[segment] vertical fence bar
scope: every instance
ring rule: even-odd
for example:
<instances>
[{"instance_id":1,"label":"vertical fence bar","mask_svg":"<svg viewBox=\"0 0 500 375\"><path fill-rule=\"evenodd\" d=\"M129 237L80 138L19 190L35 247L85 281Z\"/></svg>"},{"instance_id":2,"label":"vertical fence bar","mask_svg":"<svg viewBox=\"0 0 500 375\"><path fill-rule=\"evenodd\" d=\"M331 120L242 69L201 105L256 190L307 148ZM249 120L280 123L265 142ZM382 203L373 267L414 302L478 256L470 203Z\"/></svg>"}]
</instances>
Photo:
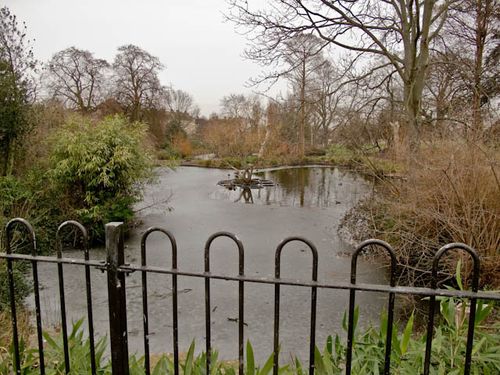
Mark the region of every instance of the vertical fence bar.
<instances>
[{"instance_id":1,"label":"vertical fence bar","mask_svg":"<svg viewBox=\"0 0 500 375\"><path fill-rule=\"evenodd\" d=\"M179 350L178 348L179 344L178 321L178 292L177 275L172 273L172 295L173 301L172 305L173 321L173 334L174 356L174 375L179 375ZM172 269L177 271L177 247L175 239L168 231L168 235L170 239L172 248Z\"/></svg>"},{"instance_id":2,"label":"vertical fence bar","mask_svg":"<svg viewBox=\"0 0 500 375\"><path fill-rule=\"evenodd\" d=\"M355 290L351 289L349 293L349 299L348 322L348 331L346 355L346 375L350 375L352 368L352 354L354 335L354 325L355 303ZM356 280L355 273L353 273L353 262L351 265L351 283L354 284Z\"/></svg>"},{"instance_id":3,"label":"vertical fence bar","mask_svg":"<svg viewBox=\"0 0 500 375\"><path fill-rule=\"evenodd\" d=\"M434 295L429 297L429 302L428 321L426 335L426 345L424 363L424 375L429 375L430 367L431 355L433 334L434 320L436 299ZM432 279L432 286L434 289L436 285L434 276Z\"/></svg>"},{"instance_id":4,"label":"vertical fence bar","mask_svg":"<svg viewBox=\"0 0 500 375\"><path fill-rule=\"evenodd\" d=\"M390 370L391 362L392 340L393 324L394 316L394 312L395 294L391 292L390 294L389 292L388 305L387 325L386 340L385 356L384 365L384 375L389 375L391 371ZM392 266L391 269L391 273L390 286L393 287L395 286L395 275L394 271L395 261L393 263L391 259Z\"/></svg>"},{"instance_id":5,"label":"vertical fence bar","mask_svg":"<svg viewBox=\"0 0 500 375\"><path fill-rule=\"evenodd\" d=\"M42 325L41 310L39 288L38 272L37 265L37 261L33 259L32 264L33 279L34 287L35 308L37 328L37 333L39 353L40 367L40 374L43 375L45 374L45 366L43 344L43 334ZM34 237L34 231L33 233L33 240L32 255L35 256L37 255L36 244Z\"/></svg>"},{"instance_id":6,"label":"vertical fence bar","mask_svg":"<svg viewBox=\"0 0 500 375\"><path fill-rule=\"evenodd\" d=\"M146 374L150 374L149 332L148 305L147 296L147 270L142 270L142 286L143 308L143 315L145 363L145 370ZM174 375L179 375L178 343L178 314L177 297L178 293L177 282L177 275L172 273L173 322L173 337L174 359ZM175 238L170 232L161 228L153 227L146 230L141 239L141 267L147 267L146 247L147 239L152 232L159 232L165 234L170 241L172 253L172 269L177 269L177 246Z\"/></svg>"},{"instance_id":7,"label":"vertical fence bar","mask_svg":"<svg viewBox=\"0 0 500 375\"><path fill-rule=\"evenodd\" d=\"M205 245L204 262L204 269L207 274L210 272L210 248L212 243L216 238L223 237L229 238L235 242L238 248L239 262L239 276L244 276L244 250L243 245L239 239L234 234L227 232L217 232L209 237ZM238 339L239 375L243 375L244 369L244 301L244 280L238 281L239 287L238 295L239 305L238 330L239 330ZM206 355L207 359L206 364L206 373L210 375L211 359L211 318L210 295L210 279L205 277L205 308L206 330Z\"/></svg>"},{"instance_id":8,"label":"vertical fence bar","mask_svg":"<svg viewBox=\"0 0 500 375\"><path fill-rule=\"evenodd\" d=\"M18 330L17 323L17 317L15 297L15 289L13 273L13 267L11 259L7 259L7 267L9 287L9 294L11 311L12 327L12 337L14 353L14 361L13 366L16 372L16 374L21 375L21 368L19 348ZM10 249L6 246L7 254L10 254Z\"/></svg>"},{"instance_id":9,"label":"vertical fence bar","mask_svg":"<svg viewBox=\"0 0 500 375\"><path fill-rule=\"evenodd\" d=\"M124 264L123 222L112 222L105 225L107 258L108 292L109 312L110 334L111 352L112 370L113 374L129 375L128 356L128 348L127 327L126 304L125 275L117 269Z\"/></svg>"},{"instance_id":10,"label":"vertical fence bar","mask_svg":"<svg viewBox=\"0 0 500 375\"><path fill-rule=\"evenodd\" d=\"M43 343L41 312L37 264L37 260L33 259L31 262L32 268L35 308L37 331L37 335L39 358L39 367L41 375L45 375L45 367ZM6 251L11 252L10 245L12 238L12 230L15 224L23 226L27 231L29 235L31 246L31 255L36 258L37 254L37 250L35 233L30 223L23 219L19 218L15 218L8 222L6 227L8 247ZM11 296L14 296L14 283L12 266L9 269L9 282L11 286ZM20 368L19 347L16 354L16 369L17 373L20 373ZM15 341L18 341L17 328L17 320L16 323L13 322L13 329L15 327L16 334ZM11 307L14 316L15 314L15 298ZM13 315L13 320L16 319ZM10 279L12 275L12 281Z\"/></svg>"},{"instance_id":11,"label":"vertical fence bar","mask_svg":"<svg viewBox=\"0 0 500 375\"><path fill-rule=\"evenodd\" d=\"M58 273L59 290L60 300L61 323L63 342L63 347L65 370L65 372L67 375L70 371L70 360L68 344L67 326L66 311L65 296L64 287L64 278L63 267L62 263L57 263ZM56 233L57 253L57 258L60 259L62 258L62 244L61 233L62 229L68 225L68 222L63 222L58 228Z\"/></svg>"},{"instance_id":12,"label":"vertical fence bar","mask_svg":"<svg viewBox=\"0 0 500 375\"><path fill-rule=\"evenodd\" d=\"M279 330L280 308L280 285L275 283L274 304L274 319L273 323L274 327L273 338L273 375L277 375L279 371ZM280 270L278 265L280 261L280 255L276 254L275 265L275 278L280 278Z\"/></svg>"},{"instance_id":13,"label":"vertical fence bar","mask_svg":"<svg viewBox=\"0 0 500 375\"><path fill-rule=\"evenodd\" d=\"M58 273L61 309L61 319L63 339L63 346L65 361L65 372L70 373L70 359L68 343L66 310L64 286L64 280L63 267L62 263L58 263ZM95 350L93 324L90 273L90 267L85 265L86 292L87 298L87 306L89 333L90 354L91 368L91 373L96 374ZM87 230L78 222L71 220L62 223L58 228L56 233L57 251L58 260L62 258L63 245L62 242L61 233L64 228L73 226L80 232L84 254L84 259L89 261L88 240Z\"/></svg>"},{"instance_id":14,"label":"vertical fence bar","mask_svg":"<svg viewBox=\"0 0 500 375\"><path fill-rule=\"evenodd\" d=\"M91 367L91 371L92 375L96 375L97 371L96 359L95 346L95 341L93 319L92 287L91 282L90 266L86 263L85 268L86 294L87 302L87 312L89 335L90 353ZM81 224L77 223L79 227L82 234L82 243L84 254L84 258L87 262L90 258L89 253L88 234L86 229Z\"/></svg>"},{"instance_id":15,"label":"vertical fence bar","mask_svg":"<svg viewBox=\"0 0 500 375\"><path fill-rule=\"evenodd\" d=\"M144 369L146 375L150 375L150 360L149 337L149 326L148 303L147 274L147 273L144 269L141 273L142 283L141 282L142 288L143 316L143 324L144 346ZM147 263L146 260L146 236L147 230L145 234L141 240L141 266L145 267Z\"/></svg>"},{"instance_id":16,"label":"vertical fence bar","mask_svg":"<svg viewBox=\"0 0 500 375\"><path fill-rule=\"evenodd\" d=\"M300 237L288 237L281 242L276 249L275 258L275 278L280 279L281 253L285 245L293 241L301 242L305 244L310 248L313 257L312 272L312 280L317 282L318 266L318 255L316 247L307 239ZM311 290L310 340L309 355L309 374L314 375L315 363L314 359L315 347L316 318L317 302L317 287L312 285ZM275 293L274 328L273 371L273 375L278 375L279 369L279 329L280 307L280 284L275 284Z\"/></svg>"},{"instance_id":17,"label":"vertical fence bar","mask_svg":"<svg viewBox=\"0 0 500 375\"><path fill-rule=\"evenodd\" d=\"M13 365L17 375L21 375L21 365L19 347L18 329L17 320L17 315L15 297L15 289L13 267L13 263L12 259L7 258L7 267L9 287L9 293L11 313L13 336L14 361ZM9 221L5 227L5 246L7 255L12 253L11 243L12 241L12 231L15 224L20 223L26 225L23 219L16 218Z\"/></svg>"},{"instance_id":18,"label":"vertical fence bar","mask_svg":"<svg viewBox=\"0 0 500 375\"><path fill-rule=\"evenodd\" d=\"M464 374L469 375L470 373L472 359L472 355L474 336L475 326L476 310L477 298L471 298L470 301L468 331L466 349L465 365ZM472 292L478 292L479 282L480 262L479 258L477 254L474 250L470 249L471 250L470 254L472 255L474 262L474 273L472 283Z\"/></svg>"},{"instance_id":19,"label":"vertical fence bar","mask_svg":"<svg viewBox=\"0 0 500 375\"><path fill-rule=\"evenodd\" d=\"M207 278L205 278L205 339L206 361L206 374L210 374L211 360L211 317L210 280ZM207 250L205 247L205 272L209 273L209 263L207 260Z\"/></svg>"},{"instance_id":20,"label":"vertical fence bar","mask_svg":"<svg viewBox=\"0 0 500 375\"><path fill-rule=\"evenodd\" d=\"M240 280L238 283L238 287L239 293L238 297L239 317L238 321L239 351L238 355L239 365L239 375L243 375L244 373L244 316L244 281ZM243 245L238 241L238 247L240 251L239 266L239 276L244 276L244 260Z\"/></svg>"},{"instance_id":21,"label":"vertical fence bar","mask_svg":"<svg viewBox=\"0 0 500 375\"><path fill-rule=\"evenodd\" d=\"M396 279L395 275L396 259L395 253L391 246L384 241L374 239L370 239L361 243L354 252L351 259L351 284L356 284L357 268L357 260L361 252L366 248L371 245L379 246L386 250L390 257L391 262L390 275L390 286L394 288ZM387 321L386 342L384 364L384 374L389 375L390 373L391 356L394 309L395 294L390 291L389 296ZM354 340L354 329L355 324L354 320L355 310L355 290L351 288L350 292L348 324L348 341L346 357L346 375L350 375L352 370L352 352Z\"/></svg>"},{"instance_id":22,"label":"vertical fence bar","mask_svg":"<svg viewBox=\"0 0 500 375\"><path fill-rule=\"evenodd\" d=\"M462 250L468 253L471 257L473 262L472 292L478 292L480 265L480 260L476 251L467 245L460 243L450 243L440 248L436 253L433 260L431 287L436 290L437 286L437 275L440 258L446 253L455 249ZM471 360L475 323L476 304L477 300L476 298L470 298L470 307L466 348L466 354L464 366L464 375L470 375ZM432 346L435 306L435 296L431 296L430 301L426 343L426 348L424 364L424 375L428 375L430 371L430 366L432 351Z\"/></svg>"}]
</instances>

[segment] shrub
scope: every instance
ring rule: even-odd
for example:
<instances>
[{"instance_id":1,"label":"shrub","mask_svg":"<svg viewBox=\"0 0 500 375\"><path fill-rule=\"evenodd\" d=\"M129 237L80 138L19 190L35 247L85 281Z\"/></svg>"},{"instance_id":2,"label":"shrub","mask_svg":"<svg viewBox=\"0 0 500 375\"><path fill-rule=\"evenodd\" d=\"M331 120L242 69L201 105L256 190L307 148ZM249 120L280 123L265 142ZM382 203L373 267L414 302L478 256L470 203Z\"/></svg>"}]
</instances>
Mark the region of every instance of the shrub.
<instances>
[{"instance_id":1,"label":"shrub","mask_svg":"<svg viewBox=\"0 0 500 375\"><path fill-rule=\"evenodd\" d=\"M146 125L136 122L130 123L124 117L118 116L108 117L96 123L87 118L77 116L71 117L54 137L52 150L50 158L52 167L49 172L56 182L57 186L65 195L68 206L72 208L75 216L89 228L92 239L102 240L104 232L104 223L111 221L129 221L133 216L132 204L140 198L141 190L140 181L151 175L151 159L144 148Z\"/></svg>"},{"instance_id":2,"label":"shrub","mask_svg":"<svg viewBox=\"0 0 500 375\"><path fill-rule=\"evenodd\" d=\"M175 160L179 159L179 154L173 149L172 149L170 145L166 145L163 149L156 151L156 156L158 160Z\"/></svg>"},{"instance_id":3,"label":"shrub","mask_svg":"<svg viewBox=\"0 0 500 375\"><path fill-rule=\"evenodd\" d=\"M2 198L0 201L0 231L4 237L3 231L9 219L16 217L20 217L28 219L32 223L41 221L36 216L36 195L29 183L12 176L5 177L0 177L0 191ZM30 244L26 241L22 241L20 236L14 236L11 244L13 252L31 252ZM0 249L3 249L4 241L0 242Z\"/></svg>"},{"instance_id":4,"label":"shrub","mask_svg":"<svg viewBox=\"0 0 500 375\"><path fill-rule=\"evenodd\" d=\"M26 206L31 206L33 198L33 194L26 185L15 177L11 176L4 177L0 177L0 191L2 198L0 201L0 224L3 228L7 220L23 212Z\"/></svg>"},{"instance_id":5,"label":"shrub","mask_svg":"<svg viewBox=\"0 0 500 375\"><path fill-rule=\"evenodd\" d=\"M322 156L326 155L326 151L327 152L325 149L315 148L310 148L312 149L307 150L305 154L307 156Z\"/></svg>"},{"instance_id":6,"label":"shrub","mask_svg":"<svg viewBox=\"0 0 500 375\"><path fill-rule=\"evenodd\" d=\"M0 193L2 198L0 201L0 229L2 236L0 243L0 251L5 251L4 246L4 238L5 234L3 231L8 220L14 217L28 215L33 204L33 194L27 186L16 178L11 175L6 177L0 177ZM25 263L13 262L13 274L16 293L15 298L17 303L22 303L24 299L30 292L30 288L23 274L26 268ZM2 259L0 262L0 312L10 310L10 297L6 261ZM16 237L12 244L12 250L16 252L27 252L24 247L25 243Z\"/></svg>"},{"instance_id":7,"label":"shrub","mask_svg":"<svg viewBox=\"0 0 500 375\"><path fill-rule=\"evenodd\" d=\"M500 225L500 202L499 198L500 186L498 175L498 150L475 144L449 141L439 141L431 144L423 145L416 161L409 165L405 178L400 181L388 181L385 189L387 193L378 199L373 206L373 226L377 237L381 236L398 249L398 261L403 269L401 284L416 284L425 285L428 281L427 270L431 269L433 256L439 247L450 242L462 242L477 250L481 258L481 285L495 287L500 285L499 271ZM442 260L440 269L449 275L453 274L457 259L450 256ZM462 261L466 282L470 281L471 263ZM468 256L458 254L460 258Z\"/></svg>"},{"instance_id":8,"label":"shrub","mask_svg":"<svg viewBox=\"0 0 500 375\"><path fill-rule=\"evenodd\" d=\"M192 148L191 143L188 138L180 134L173 138L172 142L167 142L161 149L156 152L156 157L160 160L176 160L190 157L192 154Z\"/></svg>"},{"instance_id":9,"label":"shrub","mask_svg":"<svg viewBox=\"0 0 500 375\"><path fill-rule=\"evenodd\" d=\"M327 155L330 159L333 164L342 165L348 165L352 163L357 157L354 151L340 144L332 144L327 151Z\"/></svg>"},{"instance_id":10,"label":"shrub","mask_svg":"<svg viewBox=\"0 0 500 375\"><path fill-rule=\"evenodd\" d=\"M191 143L189 139L185 136L181 135L177 135L173 140L173 146L174 148L182 158L185 158L191 156L193 151Z\"/></svg>"},{"instance_id":11,"label":"shrub","mask_svg":"<svg viewBox=\"0 0 500 375\"><path fill-rule=\"evenodd\" d=\"M29 295L31 288L23 274L25 270L24 269L23 265L18 262L14 262L13 267L13 274L15 289L15 299L18 306L23 303L25 297ZM0 260L0 312L5 311L10 311L10 296L8 280L7 268L4 260Z\"/></svg>"}]
</instances>

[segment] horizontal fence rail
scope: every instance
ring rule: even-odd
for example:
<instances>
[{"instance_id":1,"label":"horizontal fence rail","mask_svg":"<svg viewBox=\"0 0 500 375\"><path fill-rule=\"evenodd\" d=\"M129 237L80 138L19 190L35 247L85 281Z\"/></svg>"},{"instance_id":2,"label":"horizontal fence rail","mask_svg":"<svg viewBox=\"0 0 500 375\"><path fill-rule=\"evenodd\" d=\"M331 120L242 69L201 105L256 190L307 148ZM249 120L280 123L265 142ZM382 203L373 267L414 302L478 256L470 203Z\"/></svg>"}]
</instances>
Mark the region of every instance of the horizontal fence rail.
<instances>
[{"instance_id":1,"label":"horizontal fence rail","mask_svg":"<svg viewBox=\"0 0 500 375\"><path fill-rule=\"evenodd\" d=\"M355 250L351 258L351 274L349 282L325 283L318 281L318 252L313 243L303 237L288 237L278 245L275 252L275 277L259 277L244 275L244 246L234 234L227 232L218 232L209 237L205 245L204 260L204 272L187 272L177 269L177 244L173 234L162 228L148 228L141 238L140 265L126 264L124 258L123 223L110 223L106 225L106 240L107 260L103 261L89 260L88 235L84 227L76 221L67 221L59 226L56 236L57 251L55 256L42 256L37 254L36 236L32 226L25 219L17 218L8 222L4 231L5 253L0 253L0 259L5 259L8 275L10 306L12 319L13 371L21 375L22 363L20 353L19 334L13 265L14 261L31 263L36 320L36 326L39 360L39 374L45 374L43 332L37 266L40 262L57 264L65 373L71 373L69 354L64 283L64 265L76 265L84 267L85 275L87 314L90 348L90 362L92 374L97 374L92 299L91 269L97 269L107 273L109 312L109 327L111 347L112 374L129 375L126 287L125 275L139 271L141 275L144 351L144 370L147 375L151 373L149 338L148 292L147 274L163 274L171 276L174 374L179 374L178 294L177 276L205 279L205 326L206 374L210 373L212 365L211 320L211 280L236 281L238 286L238 371L240 375L244 373L244 289L246 283L274 285L273 375L277 375L279 367L280 324L280 287L284 285L310 289L309 374L314 374L315 365L317 289L349 290L346 363L345 374L351 374L353 357L356 292L362 291L383 293L388 296L387 328L383 374L390 374L392 335L395 295L425 296L430 298L424 365L424 374L429 374L430 368L436 297L454 297L469 300L469 322L466 347L464 374L470 374L474 336L476 305L478 300L500 301L500 293L478 291L480 264L480 259L475 250L464 244L453 242L436 251L431 272L431 288L396 286L396 256L391 246L384 241L372 239L362 242ZM468 253L473 260L472 291L438 289L439 262L445 253L458 250ZM357 283L357 262L360 255L373 246L383 249L388 255L390 260L389 285ZM309 281L280 278L281 256L287 244L293 242L303 243L310 249L312 260L312 275ZM238 255L238 273L234 276L214 274L210 272L210 249L221 236L233 241ZM147 265L147 239L153 232L165 235L167 251L171 249L171 268ZM80 237L84 259L65 258L63 253L62 232L72 227ZM13 252L14 232L30 247L30 254L17 254Z\"/></svg>"}]
</instances>

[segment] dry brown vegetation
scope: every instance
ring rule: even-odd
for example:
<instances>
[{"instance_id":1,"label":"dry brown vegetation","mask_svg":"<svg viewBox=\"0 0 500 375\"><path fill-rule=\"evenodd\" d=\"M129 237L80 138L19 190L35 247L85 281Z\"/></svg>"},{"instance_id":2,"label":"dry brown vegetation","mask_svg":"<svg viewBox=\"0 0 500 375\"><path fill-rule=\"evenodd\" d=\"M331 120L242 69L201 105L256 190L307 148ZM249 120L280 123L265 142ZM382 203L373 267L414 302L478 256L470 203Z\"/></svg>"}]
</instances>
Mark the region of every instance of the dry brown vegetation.
<instances>
[{"instance_id":1,"label":"dry brown vegetation","mask_svg":"<svg viewBox=\"0 0 500 375\"><path fill-rule=\"evenodd\" d=\"M202 138L208 149L219 157L234 156L244 157L258 151L259 145L259 137L258 133L249 130L242 124L240 119L210 119L202 131Z\"/></svg>"},{"instance_id":2,"label":"dry brown vegetation","mask_svg":"<svg viewBox=\"0 0 500 375\"><path fill-rule=\"evenodd\" d=\"M28 343L30 342L34 332L33 326L31 325L30 318L30 314L26 310L22 310L17 312L18 336ZM0 350L8 348L11 343L12 339L12 330L11 317L9 313L1 311L0 314L0 326L2 329L0 332ZM6 353L0 353L1 355Z\"/></svg>"},{"instance_id":3,"label":"dry brown vegetation","mask_svg":"<svg viewBox=\"0 0 500 375\"><path fill-rule=\"evenodd\" d=\"M399 183L386 183L384 192L372 206L372 225L377 235L382 236L397 248L399 265L404 268L402 284L426 284L432 264L432 258L440 246L452 242L462 242L477 250L481 258L481 286L496 288L500 285L499 273L500 269L500 191L499 172L500 150L482 144L467 142L463 140L449 141L440 140L422 145L418 158L413 157L404 180ZM442 260L441 269L450 275L454 273L457 256L451 256ZM472 267L467 255L461 255L465 280L470 280Z\"/></svg>"}]
</instances>

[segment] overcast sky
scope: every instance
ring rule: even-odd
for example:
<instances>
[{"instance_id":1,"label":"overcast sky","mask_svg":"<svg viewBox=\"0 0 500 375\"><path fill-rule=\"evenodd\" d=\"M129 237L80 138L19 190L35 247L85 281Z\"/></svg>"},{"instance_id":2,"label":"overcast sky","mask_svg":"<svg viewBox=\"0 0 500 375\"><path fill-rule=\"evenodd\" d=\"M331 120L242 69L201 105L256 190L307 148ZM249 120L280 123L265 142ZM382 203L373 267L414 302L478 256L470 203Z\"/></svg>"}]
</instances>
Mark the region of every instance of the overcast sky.
<instances>
[{"instance_id":1,"label":"overcast sky","mask_svg":"<svg viewBox=\"0 0 500 375\"><path fill-rule=\"evenodd\" d=\"M5 0L1 3L7 5L20 22L25 21L28 29L28 38L35 39L34 52L37 59L43 62L48 61L54 53L71 46L91 51L95 56L112 62L118 47L125 44L134 44L157 56L166 67L160 76L162 83L189 92L201 109L201 113L208 116L211 112L218 111L221 98L232 93L252 93L251 89L245 87L245 83L250 77L259 75L261 68L251 61L246 61L242 57L246 41L244 37L236 33L232 24L224 22L222 13L227 11L226 0L35 0Z\"/></svg>"}]
</instances>

